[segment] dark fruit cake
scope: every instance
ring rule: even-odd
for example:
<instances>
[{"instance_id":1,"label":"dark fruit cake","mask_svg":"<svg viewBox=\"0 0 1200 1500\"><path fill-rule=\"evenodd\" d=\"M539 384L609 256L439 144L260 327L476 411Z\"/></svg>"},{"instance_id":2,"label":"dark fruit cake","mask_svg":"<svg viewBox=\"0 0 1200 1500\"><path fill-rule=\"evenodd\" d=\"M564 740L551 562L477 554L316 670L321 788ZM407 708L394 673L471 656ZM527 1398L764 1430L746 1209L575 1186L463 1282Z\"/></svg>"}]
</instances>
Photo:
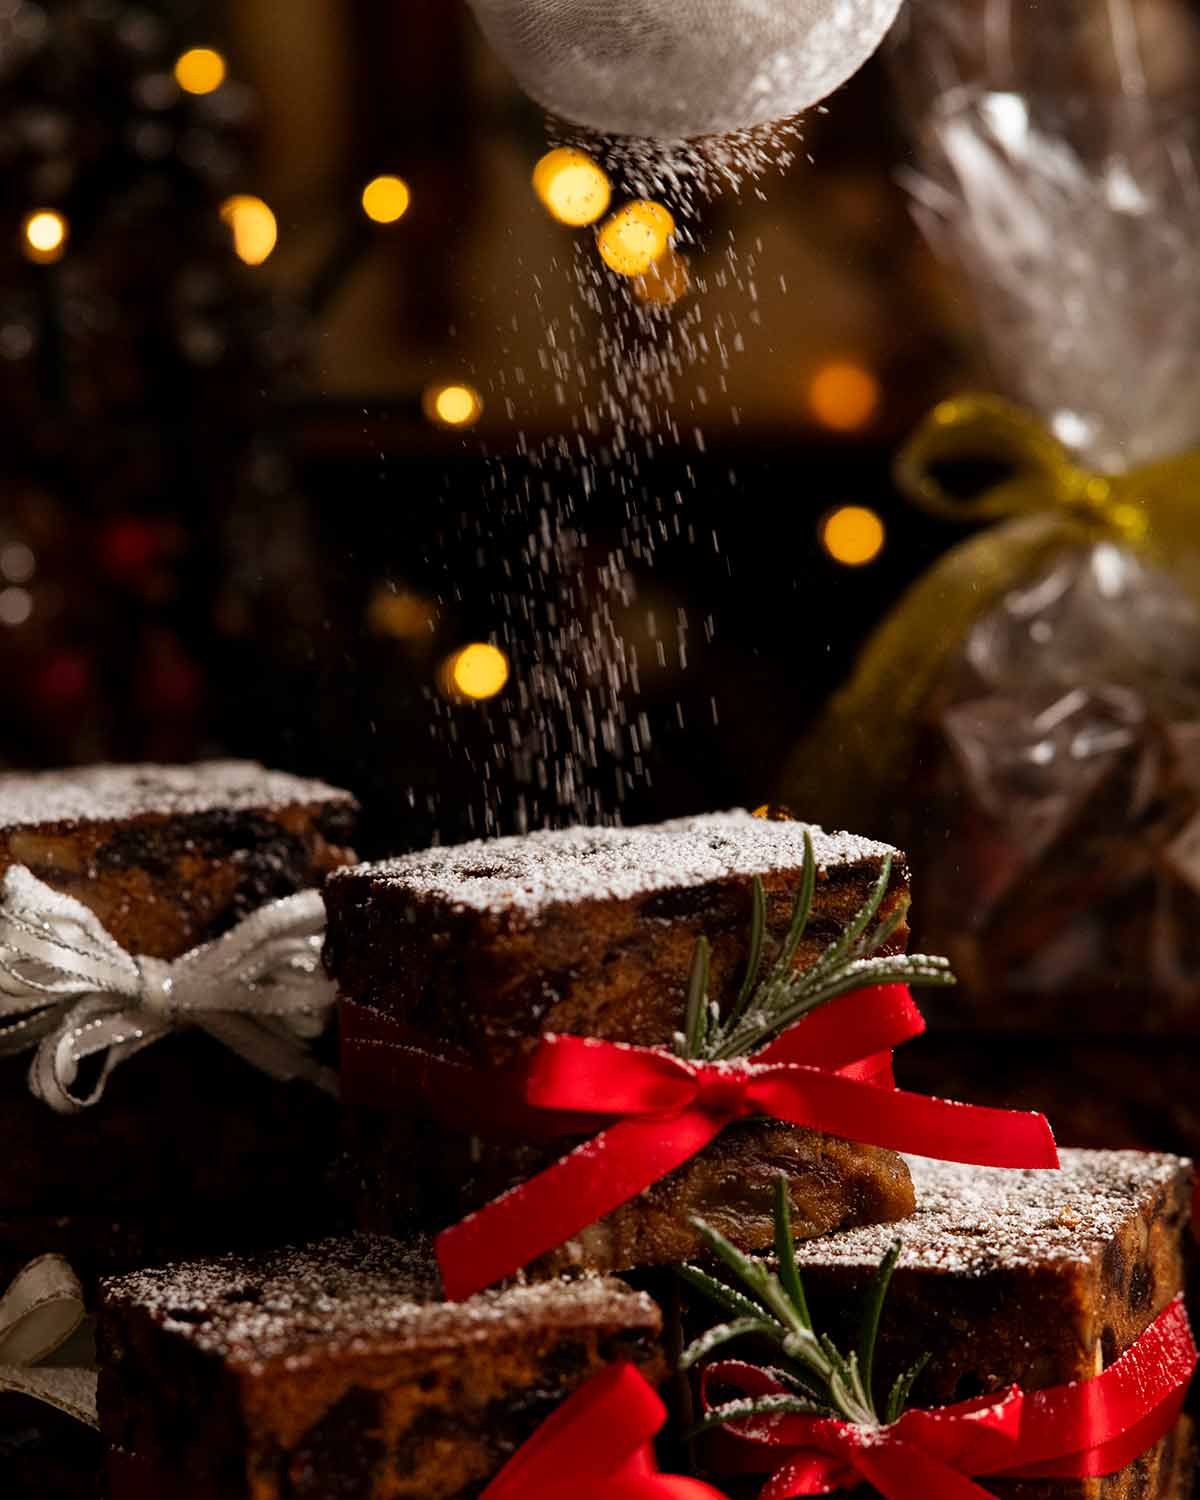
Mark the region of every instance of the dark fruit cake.
<instances>
[{"instance_id":1,"label":"dark fruit cake","mask_svg":"<svg viewBox=\"0 0 1200 1500\"><path fill-rule=\"evenodd\" d=\"M631 829L571 829L438 849L337 872L327 884L327 962L343 996L424 1035L434 1048L459 1049L479 1067L497 1067L521 1058L548 1032L571 1033L649 1046L670 1045L681 1028L692 956L701 935L711 943L709 994L720 1005L731 1001L741 983L748 957L752 880L759 876L766 892L766 948L774 952L790 923L810 834L818 870L813 912L795 963L803 970L851 923L890 859L891 874L876 921L898 920L881 952L901 952L907 939L908 875L900 853L868 840L732 812ZM612 1271L676 1261L696 1249L690 1215L707 1216L747 1250L771 1243L774 1181L782 1168L791 1178L796 1232L817 1235L851 1225L898 1220L913 1206L908 1172L898 1155L770 1121L735 1123L697 1157L536 1265L542 1275L572 1268ZM362 1227L391 1232L416 1221L445 1226L541 1169L576 1143L569 1136L535 1145L489 1140L476 1131L406 1117L403 1098L397 1110L354 1108L354 1086L347 1076Z\"/></svg>"},{"instance_id":2,"label":"dark fruit cake","mask_svg":"<svg viewBox=\"0 0 1200 1500\"><path fill-rule=\"evenodd\" d=\"M258 1256L179 1264L110 1281L104 1287L98 1322L100 1430L109 1443L153 1468L161 1493L225 1500L374 1500L457 1500L474 1495L566 1397L605 1365L629 1359L655 1384L666 1371L659 1344L662 1319L654 1302L617 1281L588 1277L484 1294L457 1305L439 1301L437 1274L428 1243L359 1236ZM111 1500L127 1500L118 1464Z\"/></svg>"}]
</instances>

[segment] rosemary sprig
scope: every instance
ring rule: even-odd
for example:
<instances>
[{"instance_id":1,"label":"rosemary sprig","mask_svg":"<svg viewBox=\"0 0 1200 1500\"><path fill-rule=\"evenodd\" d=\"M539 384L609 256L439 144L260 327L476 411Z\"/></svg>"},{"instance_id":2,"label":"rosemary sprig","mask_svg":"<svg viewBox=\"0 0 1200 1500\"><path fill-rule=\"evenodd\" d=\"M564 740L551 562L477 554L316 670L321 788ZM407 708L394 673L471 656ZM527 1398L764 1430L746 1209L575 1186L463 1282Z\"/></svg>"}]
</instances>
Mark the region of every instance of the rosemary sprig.
<instances>
[{"instance_id":1,"label":"rosemary sprig","mask_svg":"<svg viewBox=\"0 0 1200 1500\"><path fill-rule=\"evenodd\" d=\"M728 1342L752 1335L776 1346L786 1363L768 1368L786 1390L768 1397L744 1398L721 1405L709 1413L697 1431L753 1416L786 1413L833 1417L874 1429L898 1420L927 1361L928 1355L895 1381L881 1417L874 1395L875 1354L882 1311L902 1246L896 1240L881 1264L863 1303L856 1349L844 1355L828 1336L815 1331L797 1264L791 1226L787 1177L781 1175L777 1182L775 1208L775 1242L779 1271L773 1274L763 1263L744 1254L702 1219L691 1220L707 1245L733 1272L741 1287L730 1286L691 1264L678 1268L683 1280L734 1317L702 1334L684 1351L679 1365L686 1371Z\"/></svg>"},{"instance_id":2,"label":"rosemary sprig","mask_svg":"<svg viewBox=\"0 0 1200 1500\"><path fill-rule=\"evenodd\" d=\"M689 978L685 1026L677 1044L684 1058L719 1062L750 1055L768 1044L807 1013L845 993L864 986L898 982L918 986L950 986L956 981L946 959L922 955L880 955L880 951L906 916L906 905L898 905L882 922L875 922L890 882L892 856L887 854L867 900L846 928L806 970L796 971L794 962L812 914L817 878L816 860L811 837L806 830L801 882L787 934L771 966L763 973L766 926L766 896L761 878L754 877L748 966L738 995L725 1017L708 995L711 947L706 938L698 939Z\"/></svg>"}]
</instances>

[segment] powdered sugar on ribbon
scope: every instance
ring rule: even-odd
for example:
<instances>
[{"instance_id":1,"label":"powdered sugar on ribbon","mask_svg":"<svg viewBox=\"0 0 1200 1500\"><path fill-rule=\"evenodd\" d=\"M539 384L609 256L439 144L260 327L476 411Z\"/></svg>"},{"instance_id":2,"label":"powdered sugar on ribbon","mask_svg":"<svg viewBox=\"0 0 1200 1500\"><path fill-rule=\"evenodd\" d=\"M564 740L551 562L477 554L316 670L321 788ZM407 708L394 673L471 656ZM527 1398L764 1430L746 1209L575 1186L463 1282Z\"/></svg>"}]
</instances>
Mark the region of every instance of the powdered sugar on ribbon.
<instances>
[{"instance_id":1,"label":"powdered sugar on ribbon","mask_svg":"<svg viewBox=\"0 0 1200 1500\"><path fill-rule=\"evenodd\" d=\"M320 961L326 915L320 893L310 889L261 907L230 931L172 961L133 956L120 947L86 906L43 883L22 866L12 866L0 881L0 1057L37 1048L29 1072L30 1090L59 1114L76 1113L100 1099L112 1070L139 1051L186 1025L202 1029L259 1070L279 1080L303 1079L329 1092L337 1092L337 1074L314 1060L306 1045L323 1031L335 997ZM81 1097L74 1088L85 1059L99 1055L104 1059L93 1087Z\"/></svg>"}]
</instances>

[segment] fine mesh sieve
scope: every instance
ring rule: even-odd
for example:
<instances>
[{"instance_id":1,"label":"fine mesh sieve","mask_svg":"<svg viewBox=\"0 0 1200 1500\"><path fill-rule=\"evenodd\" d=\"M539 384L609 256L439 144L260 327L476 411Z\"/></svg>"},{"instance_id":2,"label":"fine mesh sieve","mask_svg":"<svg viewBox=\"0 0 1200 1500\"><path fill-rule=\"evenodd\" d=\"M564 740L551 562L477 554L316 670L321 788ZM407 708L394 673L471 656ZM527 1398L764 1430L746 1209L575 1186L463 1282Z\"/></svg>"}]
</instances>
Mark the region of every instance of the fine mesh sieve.
<instances>
[{"instance_id":1,"label":"fine mesh sieve","mask_svg":"<svg viewBox=\"0 0 1200 1500\"><path fill-rule=\"evenodd\" d=\"M729 133L787 119L814 104L851 76L877 48L897 14L901 0L470 0L485 33L526 92L552 113L600 132L671 139Z\"/></svg>"}]
</instances>

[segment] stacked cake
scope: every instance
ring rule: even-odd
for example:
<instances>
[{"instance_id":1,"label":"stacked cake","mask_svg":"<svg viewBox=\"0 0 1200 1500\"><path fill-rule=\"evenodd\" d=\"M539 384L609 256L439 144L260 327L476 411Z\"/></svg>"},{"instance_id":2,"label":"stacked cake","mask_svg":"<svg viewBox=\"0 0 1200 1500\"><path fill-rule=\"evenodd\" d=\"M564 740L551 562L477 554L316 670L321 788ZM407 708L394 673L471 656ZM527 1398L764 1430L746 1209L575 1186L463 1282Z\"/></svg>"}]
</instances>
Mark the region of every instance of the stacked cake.
<instances>
[{"instance_id":1,"label":"stacked cake","mask_svg":"<svg viewBox=\"0 0 1200 1500\"><path fill-rule=\"evenodd\" d=\"M740 812L692 818L645 829L547 832L347 866L328 818L348 800L311 790L308 880L327 872L325 961L340 991L341 1106L325 1091L319 1038L306 1048L314 1063L285 1084L232 1052L223 1065L248 1069L269 1143L277 1091L299 1093L295 1131L310 1183L295 1189L317 1233L304 1242L283 1219L270 1247L257 1251L214 1201L208 1242L228 1249L154 1266L144 1249L102 1284L98 1305L99 1409L111 1500L170 1495L186 1500L551 1500L720 1500L851 1491L903 1500L998 1496L1021 1500L1187 1500L1193 1468L1190 1428L1180 1414L1195 1356L1181 1299L1191 1164L1169 1156L1068 1151L1057 1170L1043 1121L898 1092L890 1052L921 1030L905 981L946 982L939 961L905 957L908 878L902 855L878 843ZM118 1061L102 1100L53 1125L140 1103L119 1086L162 1067L143 1100L169 1093L168 1058L218 1048L203 1011L174 1014L180 1032ZM211 913L157 948L114 917L125 898L89 886L90 854L72 888L127 951L167 960L236 920ZM132 838L160 890L235 891L254 857L231 843L226 887L202 843L195 867ZM341 1128L358 1232L347 1234L312 1190ZM256 885L260 904L297 888L297 869L281 858L276 886ZM266 983L248 972L249 1011L263 1024ZM83 1073L59 1080L72 1098L94 1087ZM262 1167L227 1162L231 1186Z\"/></svg>"},{"instance_id":2,"label":"stacked cake","mask_svg":"<svg viewBox=\"0 0 1200 1500\"><path fill-rule=\"evenodd\" d=\"M357 808L350 794L245 762L213 762L190 766L104 766L73 772L0 775L0 879L21 871L22 884L2 899L20 927L3 932L4 975L0 977L0 1137L6 1154L0 1190L0 1286L32 1255L59 1252L85 1277L196 1247L221 1248L321 1226L332 1202L326 1183L337 1125L335 1100L305 1083L268 1077L203 1027L182 1027L99 1077L106 1053L89 1055L70 1086L50 1077L51 1103L30 1087L31 1060L55 1053L51 1068L62 1074L67 1040L91 991L123 982L121 973L73 977L79 945L96 944L95 962L108 961L104 935L144 972L220 939L263 908L319 886L331 868L350 862ZM65 970L31 972L21 945L24 931L46 921L56 922L63 948L47 956ZM102 932L82 936L76 903L92 914ZM125 1011L130 1032L137 1029L140 997L131 992ZM84 1023L99 1023L100 1009L90 1007Z\"/></svg>"}]
</instances>

